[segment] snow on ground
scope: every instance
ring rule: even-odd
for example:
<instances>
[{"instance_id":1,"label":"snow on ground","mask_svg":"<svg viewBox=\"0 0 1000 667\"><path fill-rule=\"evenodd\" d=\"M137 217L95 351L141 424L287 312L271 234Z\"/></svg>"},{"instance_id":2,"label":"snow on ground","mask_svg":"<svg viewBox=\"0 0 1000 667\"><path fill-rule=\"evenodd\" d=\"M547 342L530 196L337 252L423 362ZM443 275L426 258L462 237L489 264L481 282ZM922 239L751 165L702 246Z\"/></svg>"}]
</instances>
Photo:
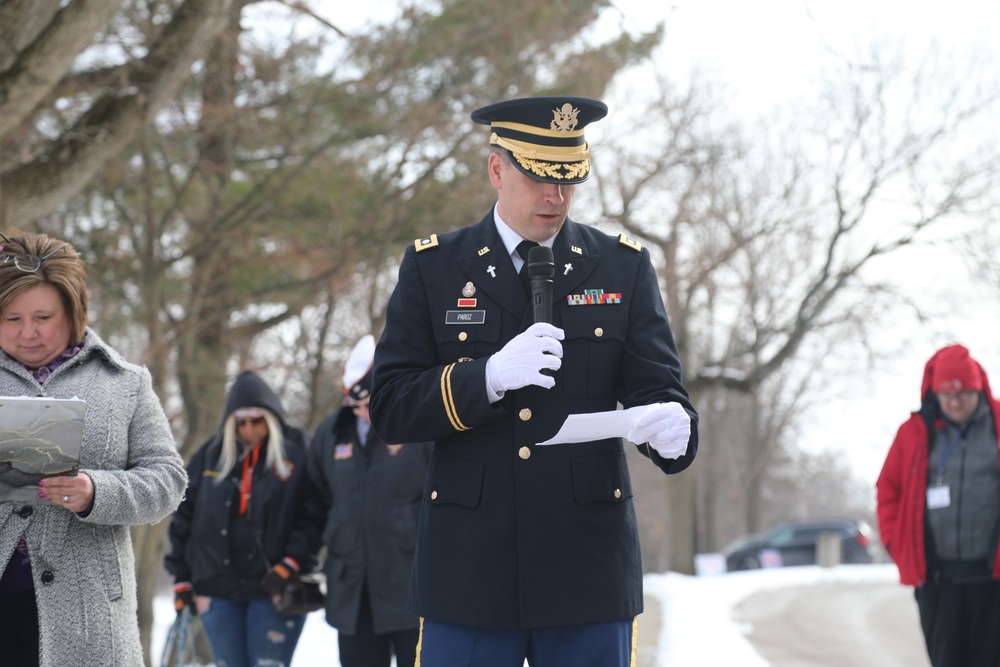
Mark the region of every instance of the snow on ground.
<instances>
[{"instance_id":1,"label":"snow on ground","mask_svg":"<svg viewBox=\"0 0 1000 667\"><path fill-rule=\"evenodd\" d=\"M758 592L782 588L836 582L859 583L867 582L894 583L898 581L897 569L893 564L848 565L831 568L813 566L778 568L722 574L713 576L693 577L672 573L646 575L644 582L645 595L657 598L661 604L661 632L659 640L658 663L659 667L675 667L689 665L738 665L742 667L766 667L770 665L756 651L746 638L744 628L733 618L735 608L744 600Z\"/></svg>"},{"instance_id":2,"label":"snow on ground","mask_svg":"<svg viewBox=\"0 0 1000 667\"><path fill-rule=\"evenodd\" d=\"M821 568L817 566L778 568L695 577L671 573L645 575L645 594L660 601L659 667L676 667L688 665L738 665L742 667L768 667L768 663L757 653L745 636L744 629L733 617L735 608L745 599L758 592L782 588L836 582L859 583L892 583L898 581L896 568L892 563ZM338 667L337 632L326 623L323 610L309 615L291 667ZM154 604L155 625L152 640L153 667L158 667L164 641L175 616L171 596L160 596Z\"/></svg>"}]
</instances>

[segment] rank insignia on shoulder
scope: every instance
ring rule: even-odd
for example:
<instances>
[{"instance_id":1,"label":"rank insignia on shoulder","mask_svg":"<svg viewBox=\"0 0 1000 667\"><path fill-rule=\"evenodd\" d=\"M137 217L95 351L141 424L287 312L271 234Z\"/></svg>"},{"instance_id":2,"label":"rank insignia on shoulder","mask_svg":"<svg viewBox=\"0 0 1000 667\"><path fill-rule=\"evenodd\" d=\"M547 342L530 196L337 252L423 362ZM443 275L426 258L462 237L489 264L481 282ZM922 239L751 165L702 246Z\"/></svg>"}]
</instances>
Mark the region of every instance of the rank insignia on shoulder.
<instances>
[{"instance_id":1,"label":"rank insignia on shoulder","mask_svg":"<svg viewBox=\"0 0 1000 667\"><path fill-rule=\"evenodd\" d=\"M623 234L619 234L619 243L628 247L636 251L641 251L642 249L641 243L627 237Z\"/></svg>"},{"instance_id":2,"label":"rank insignia on shoulder","mask_svg":"<svg viewBox=\"0 0 1000 667\"><path fill-rule=\"evenodd\" d=\"M417 239L414 242L415 250L418 252L438 246L438 239L436 234L433 234L428 237Z\"/></svg>"}]
</instances>

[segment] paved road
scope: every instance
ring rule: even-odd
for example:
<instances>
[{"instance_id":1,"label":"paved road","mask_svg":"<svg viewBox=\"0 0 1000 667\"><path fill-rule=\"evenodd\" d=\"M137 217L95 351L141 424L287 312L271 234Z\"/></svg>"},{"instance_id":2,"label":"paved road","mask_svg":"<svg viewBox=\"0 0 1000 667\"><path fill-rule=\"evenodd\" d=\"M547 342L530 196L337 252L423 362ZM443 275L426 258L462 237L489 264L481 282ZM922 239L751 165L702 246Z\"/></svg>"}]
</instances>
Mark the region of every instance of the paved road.
<instances>
[{"instance_id":1,"label":"paved road","mask_svg":"<svg viewBox=\"0 0 1000 667\"><path fill-rule=\"evenodd\" d=\"M738 618L753 628L747 636L760 654L774 667L929 667L911 587L880 583L854 584L838 583L772 590L753 595L740 604L736 611Z\"/></svg>"}]
</instances>

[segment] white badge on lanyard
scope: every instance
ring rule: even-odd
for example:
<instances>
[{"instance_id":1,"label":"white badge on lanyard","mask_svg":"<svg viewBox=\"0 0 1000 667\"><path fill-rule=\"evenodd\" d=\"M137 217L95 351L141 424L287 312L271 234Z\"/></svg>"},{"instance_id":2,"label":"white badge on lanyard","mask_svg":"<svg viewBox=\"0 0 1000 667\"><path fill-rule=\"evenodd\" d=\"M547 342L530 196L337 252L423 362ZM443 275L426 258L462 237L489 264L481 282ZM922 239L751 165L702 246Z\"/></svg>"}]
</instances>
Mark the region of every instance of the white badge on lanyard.
<instances>
[{"instance_id":1,"label":"white badge on lanyard","mask_svg":"<svg viewBox=\"0 0 1000 667\"><path fill-rule=\"evenodd\" d=\"M942 485L932 486L927 489L927 505L928 509L936 509L948 507L950 504L950 491L948 485L940 484Z\"/></svg>"}]
</instances>

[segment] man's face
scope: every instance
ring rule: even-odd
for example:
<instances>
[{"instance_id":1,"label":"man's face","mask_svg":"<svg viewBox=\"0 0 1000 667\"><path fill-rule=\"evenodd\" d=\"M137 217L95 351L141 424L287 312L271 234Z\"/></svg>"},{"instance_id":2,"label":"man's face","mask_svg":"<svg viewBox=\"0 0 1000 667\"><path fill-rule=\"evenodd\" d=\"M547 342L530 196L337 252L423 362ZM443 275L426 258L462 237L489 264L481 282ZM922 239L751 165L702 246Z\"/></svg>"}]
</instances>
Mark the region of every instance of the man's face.
<instances>
[{"instance_id":1,"label":"man's face","mask_svg":"<svg viewBox=\"0 0 1000 667\"><path fill-rule=\"evenodd\" d=\"M938 392L936 395L943 412L948 419L958 426L964 426L970 420L978 405L979 399L979 391L965 390L956 392Z\"/></svg>"},{"instance_id":2,"label":"man's face","mask_svg":"<svg viewBox=\"0 0 1000 667\"><path fill-rule=\"evenodd\" d=\"M370 423L369 403L369 399L366 398L352 405L353 414L366 422Z\"/></svg>"},{"instance_id":3,"label":"man's face","mask_svg":"<svg viewBox=\"0 0 1000 667\"><path fill-rule=\"evenodd\" d=\"M560 230L566 219L576 185L562 185L539 182L526 176L509 162L506 158L494 152L489 157L488 169L491 183L498 193L498 211L503 220L524 239L541 242L552 237Z\"/></svg>"}]
</instances>

